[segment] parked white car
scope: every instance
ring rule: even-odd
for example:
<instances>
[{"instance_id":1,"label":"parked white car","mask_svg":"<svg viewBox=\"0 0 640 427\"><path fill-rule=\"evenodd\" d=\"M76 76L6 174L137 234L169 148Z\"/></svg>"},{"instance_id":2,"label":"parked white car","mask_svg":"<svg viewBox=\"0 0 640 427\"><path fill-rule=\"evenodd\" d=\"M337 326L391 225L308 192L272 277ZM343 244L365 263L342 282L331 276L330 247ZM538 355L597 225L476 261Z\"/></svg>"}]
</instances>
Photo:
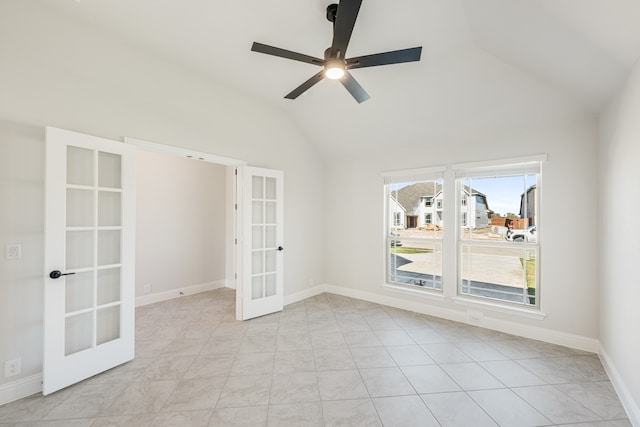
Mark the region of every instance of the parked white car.
<instances>
[{"instance_id":1,"label":"parked white car","mask_svg":"<svg viewBox=\"0 0 640 427\"><path fill-rule=\"evenodd\" d=\"M520 241L535 242L537 239L537 225L532 225L526 229L522 229L508 230L505 237L509 241Z\"/></svg>"}]
</instances>

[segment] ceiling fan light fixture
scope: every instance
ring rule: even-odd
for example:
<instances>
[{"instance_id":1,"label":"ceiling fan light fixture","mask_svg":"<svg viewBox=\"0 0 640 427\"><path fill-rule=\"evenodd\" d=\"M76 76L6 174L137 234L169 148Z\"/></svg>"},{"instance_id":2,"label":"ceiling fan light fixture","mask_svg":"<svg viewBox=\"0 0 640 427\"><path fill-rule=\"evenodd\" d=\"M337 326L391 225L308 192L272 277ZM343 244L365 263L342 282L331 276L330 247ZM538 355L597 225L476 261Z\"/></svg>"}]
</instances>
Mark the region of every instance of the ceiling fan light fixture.
<instances>
[{"instance_id":1,"label":"ceiling fan light fixture","mask_svg":"<svg viewBox=\"0 0 640 427\"><path fill-rule=\"evenodd\" d=\"M325 76L329 79L335 80L343 77L345 73L345 68L343 63L339 60L329 61L325 66Z\"/></svg>"}]
</instances>

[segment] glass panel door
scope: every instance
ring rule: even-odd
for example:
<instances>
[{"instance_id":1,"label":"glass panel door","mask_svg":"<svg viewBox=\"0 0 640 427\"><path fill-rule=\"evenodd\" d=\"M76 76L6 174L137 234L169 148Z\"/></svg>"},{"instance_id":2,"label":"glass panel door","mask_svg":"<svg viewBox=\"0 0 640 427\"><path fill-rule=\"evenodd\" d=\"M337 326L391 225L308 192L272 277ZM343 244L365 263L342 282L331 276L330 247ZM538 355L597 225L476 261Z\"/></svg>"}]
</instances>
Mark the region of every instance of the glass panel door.
<instances>
[{"instance_id":1,"label":"glass panel door","mask_svg":"<svg viewBox=\"0 0 640 427\"><path fill-rule=\"evenodd\" d=\"M237 296L242 302L241 307L242 315L238 314L239 319L246 319L281 310L283 306L283 226L283 176L282 171L245 167L243 177L243 198L244 220L243 233L245 237L243 248L243 285Z\"/></svg>"},{"instance_id":2,"label":"glass panel door","mask_svg":"<svg viewBox=\"0 0 640 427\"><path fill-rule=\"evenodd\" d=\"M117 142L53 128L47 128L46 172L45 266L47 273L45 288L43 393L48 394L132 359L134 351L133 325L134 309L134 255L135 148Z\"/></svg>"}]
</instances>

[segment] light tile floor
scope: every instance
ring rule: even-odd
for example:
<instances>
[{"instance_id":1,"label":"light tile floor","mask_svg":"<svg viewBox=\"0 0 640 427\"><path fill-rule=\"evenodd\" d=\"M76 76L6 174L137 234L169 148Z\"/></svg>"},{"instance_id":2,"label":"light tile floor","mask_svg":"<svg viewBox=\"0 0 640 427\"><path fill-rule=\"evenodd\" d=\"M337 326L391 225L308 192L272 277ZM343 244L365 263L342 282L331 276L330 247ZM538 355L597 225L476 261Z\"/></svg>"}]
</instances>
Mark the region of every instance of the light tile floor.
<instances>
[{"instance_id":1,"label":"light tile floor","mask_svg":"<svg viewBox=\"0 0 640 427\"><path fill-rule=\"evenodd\" d=\"M0 426L28 427L185 426L473 426L538 426L565 425L598 427L631 426L597 355L330 294L323 294L286 307L283 312L244 322L234 321L235 292L222 289L137 308L136 360L49 396L36 395L0 407Z\"/></svg>"}]
</instances>

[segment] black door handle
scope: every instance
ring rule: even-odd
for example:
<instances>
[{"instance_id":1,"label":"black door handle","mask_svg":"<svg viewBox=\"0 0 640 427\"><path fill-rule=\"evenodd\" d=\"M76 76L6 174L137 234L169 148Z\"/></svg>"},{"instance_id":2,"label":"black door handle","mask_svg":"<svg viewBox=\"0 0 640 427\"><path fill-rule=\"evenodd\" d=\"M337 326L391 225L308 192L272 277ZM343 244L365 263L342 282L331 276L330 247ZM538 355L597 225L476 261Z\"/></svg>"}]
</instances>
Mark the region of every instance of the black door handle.
<instances>
[{"instance_id":1,"label":"black door handle","mask_svg":"<svg viewBox=\"0 0 640 427\"><path fill-rule=\"evenodd\" d=\"M285 249L281 246L280 246L276 249L279 251L283 251Z\"/></svg>"},{"instance_id":2,"label":"black door handle","mask_svg":"<svg viewBox=\"0 0 640 427\"><path fill-rule=\"evenodd\" d=\"M53 279L57 279L61 277L61 276L72 275L77 274L75 273L62 273L62 272L58 270L55 270L50 272L49 277Z\"/></svg>"}]
</instances>

